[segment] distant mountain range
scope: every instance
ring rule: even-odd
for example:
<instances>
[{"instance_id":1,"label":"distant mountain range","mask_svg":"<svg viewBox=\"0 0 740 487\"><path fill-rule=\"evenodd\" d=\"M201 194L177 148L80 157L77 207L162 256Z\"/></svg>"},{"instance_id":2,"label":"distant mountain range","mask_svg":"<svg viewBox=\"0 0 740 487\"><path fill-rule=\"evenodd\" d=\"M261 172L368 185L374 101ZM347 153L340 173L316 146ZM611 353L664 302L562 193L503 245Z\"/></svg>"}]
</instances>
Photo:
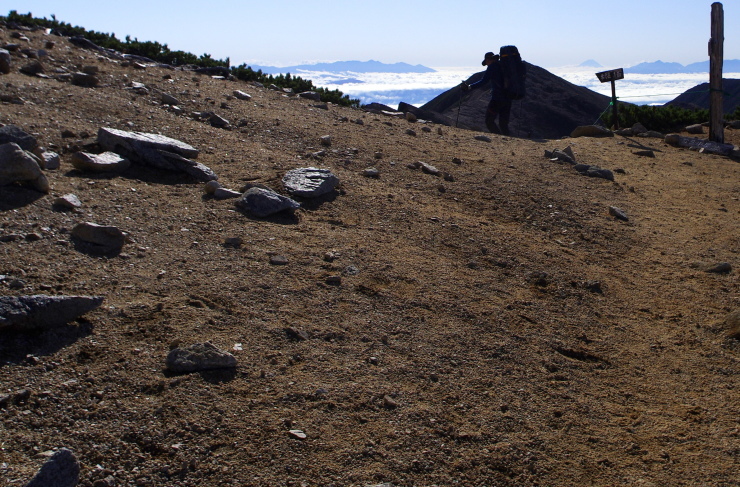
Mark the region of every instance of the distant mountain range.
<instances>
[{"instance_id":1,"label":"distant mountain range","mask_svg":"<svg viewBox=\"0 0 740 487\"><path fill-rule=\"evenodd\" d=\"M693 63L685 66L679 63L657 61L648 63L646 62L624 69L625 73L646 74L668 74L691 73L709 73L709 60L706 61ZM723 72L728 73L740 73L740 60L725 60L723 63Z\"/></svg>"},{"instance_id":2,"label":"distant mountain range","mask_svg":"<svg viewBox=\"0 0 740 487\"><path fill-rule=\"evenodd\" d=\"M260 70L266 74L277 74L294 73L297 71L311 71L332 72L341 73L345 72L364 73L428 73L437 72L434 69L420 65L412 65L402 62L391 64L384 63L373 60L367 61L340 61L329 63L324 63L308 64L284 67L249 65L254 70Z\"/></svg>"}]
</instances>

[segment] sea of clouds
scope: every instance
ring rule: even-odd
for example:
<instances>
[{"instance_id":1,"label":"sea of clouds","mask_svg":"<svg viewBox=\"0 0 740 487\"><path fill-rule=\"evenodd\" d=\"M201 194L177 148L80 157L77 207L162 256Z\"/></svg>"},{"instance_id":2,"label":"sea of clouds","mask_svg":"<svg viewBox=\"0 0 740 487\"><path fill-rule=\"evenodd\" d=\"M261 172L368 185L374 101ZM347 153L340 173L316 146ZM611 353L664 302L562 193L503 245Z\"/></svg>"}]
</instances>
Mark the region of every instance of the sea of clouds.
<instances>
[{"instance_id":1,"label":"sea of clouds","mask_svg":"<svg viewBox=\"0 0 740 487\"><path fill-rule=\"evenodd\" d=\"M337 89L364 104L375 102L396 108L401 101L417 106L421 106L440 94L458 85L475 73L481 71L481 67L442 67L431 73L345 73L310 71L299 71L294 74L306 79L311 79L314 85L332 89ZM616 82L617 97L622 101L637 104L661 105L674 99L679 95L702 83L708 82L708 73L656 74L632 74L625 71L625 79ZM570 67L546 68L552 73L572 83L611 97L611 83L600 83L594 73L606 69ZM725 78L740 78L740 73L724 73Z\"/></svg>"}]
</instances>

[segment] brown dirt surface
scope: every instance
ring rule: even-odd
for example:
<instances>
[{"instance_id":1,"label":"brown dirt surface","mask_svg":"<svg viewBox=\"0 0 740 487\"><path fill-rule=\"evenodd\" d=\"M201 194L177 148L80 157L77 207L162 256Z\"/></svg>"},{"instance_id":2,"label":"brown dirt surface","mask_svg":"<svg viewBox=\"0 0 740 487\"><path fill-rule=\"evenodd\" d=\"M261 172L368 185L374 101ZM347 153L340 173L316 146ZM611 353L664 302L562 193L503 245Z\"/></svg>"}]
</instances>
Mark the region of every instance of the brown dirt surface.
<instances>
[{"instance_id":1,"label":"brown dirt surface","mask_svg":"<svg viewBox=\"0 0 740 487\"><path fill-rule=\"evenodd\" d=\"M45 69L99 66L101 85L93 89L18 73L25 60L13 54L13 72L0 76L2 94L23 99L25 104L1 103L0 121L36 134L39 144L62 154L61 169L45 172L53 188L49 196L15 185L0 188L0 236L19 236L0 243L0 292L7 295L103 295L104 305L65 327L33 334L4 332L0 337L0 394L10 397L0 408L0 484L24 486L51 450L68 447L82 463L80 485L195 486L407 486L740 485L739 341L728 336L723 320L739 307L740 163L730 158L668 146L660 139L614 137L539 141L490 135L492 143L474 139L478 133L337 107L317 108L314 102L253 85L152 66L138 70L57 39ZM100 126L164 134L202 150L198 160L216 171L223 186L238 190L248 183L262 183L284 194L281 179L288 169L312 166L328 168L342 181L335 196L305 203L294 217L249 218L228 201L205 196L202 184L174 174L133 166L120 175L83 173L71 167L71 153L93 142ZM170 346L209 342L233 353L239 362L235 371L173 375L164 368ZM119 256L103 257L83 253L70 242L70 228L83 221L116 226L131 236ZM581 176L569 165L549 161L543 151L571 146L578 161L617 171L615 182ZM232 130L217 129L186 115L210 109L232 122ZM84 205L76 212L55 210L53 198L74 192ZM179 98L185 115L174 114L161 104L162 91ZM407 167L420 160L452 175L446 179ZM31 48L43 49L46 35L26 32ZM723 274L705 272L705 266L728 262L734 270ZM138 94L127 88L133 80L147 85L150 94ZM252 95L251 102L227 98L236 88ZM628 222L610 216L611 205L628 213ZM655 159L633 154L645 147L655 150ZM727 142L740 143L738 131L726 130ZM367 167L379 168L379 179L362 175ZM240 247L223 245L232 236L243 239ZM271 256L284 256L286 265L271 265ZM10 31L0 30L0 42L11 42ZM324 134L332 137L331 148L320 145Z\"/></svg>"}]
</instances>

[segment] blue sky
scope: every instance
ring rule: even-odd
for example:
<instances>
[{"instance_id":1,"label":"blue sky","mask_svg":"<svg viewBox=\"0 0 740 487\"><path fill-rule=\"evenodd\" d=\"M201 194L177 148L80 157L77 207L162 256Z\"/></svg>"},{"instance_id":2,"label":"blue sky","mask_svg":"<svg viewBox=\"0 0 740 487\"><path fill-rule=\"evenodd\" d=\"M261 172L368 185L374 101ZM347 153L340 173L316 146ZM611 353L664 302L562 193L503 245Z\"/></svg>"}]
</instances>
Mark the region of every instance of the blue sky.
<instances>
[{"instance_id":1,"label":"blue sky","mask_svg":"<svg viewBox=\"0 0 740 487\"><path fill-rule=\"evenodd\" d=\"M706 60L710 28L711 0L630 0L608 1L580 0L455 0L330 0L296 1L284 0L236 1L154 1L130 0L115 2L64 0L10 0L0 13L5 16L11 10L49 18L54 13L59 20L98 31L165 43L172 49L188 51L198 55L208 53L217 58L230 57L232 64L242 63L281 66L340 60L376 60L388 63L403 62L434 67L477 66L487 50L497 51L503 44L516 44L527 61L546 68L578 64L592 58L607 68L626 67L646 61L678 62L684 64ZM723 1L725 20L725 59L740 59L740 1Z\"/></svg>"}]
</instances>

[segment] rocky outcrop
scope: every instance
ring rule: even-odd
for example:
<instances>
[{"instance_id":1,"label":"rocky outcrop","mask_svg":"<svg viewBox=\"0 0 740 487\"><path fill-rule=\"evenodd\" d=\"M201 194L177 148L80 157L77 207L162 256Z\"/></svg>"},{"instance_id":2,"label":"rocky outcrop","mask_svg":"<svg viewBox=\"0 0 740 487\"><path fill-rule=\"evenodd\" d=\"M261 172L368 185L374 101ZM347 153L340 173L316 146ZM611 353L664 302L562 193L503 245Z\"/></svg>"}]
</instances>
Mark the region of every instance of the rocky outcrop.
<instances>
[{"instance_id":1,"label":"rocky outcrop","mask_svg":"<svg viewBox=\"0 0 740 487\"><path fill-rule=\"evenodd\" d=\"M206 181L218 179L215 173L209 168L204 165L192 160L198 156L199 151L190 145L175 139L161 135L141 132L131 132L110 128L100 128L98 132L98 143L105 150L114 152L136 163L174 172L183 172L201 181Z\"/></svg>"}]
</instances>

